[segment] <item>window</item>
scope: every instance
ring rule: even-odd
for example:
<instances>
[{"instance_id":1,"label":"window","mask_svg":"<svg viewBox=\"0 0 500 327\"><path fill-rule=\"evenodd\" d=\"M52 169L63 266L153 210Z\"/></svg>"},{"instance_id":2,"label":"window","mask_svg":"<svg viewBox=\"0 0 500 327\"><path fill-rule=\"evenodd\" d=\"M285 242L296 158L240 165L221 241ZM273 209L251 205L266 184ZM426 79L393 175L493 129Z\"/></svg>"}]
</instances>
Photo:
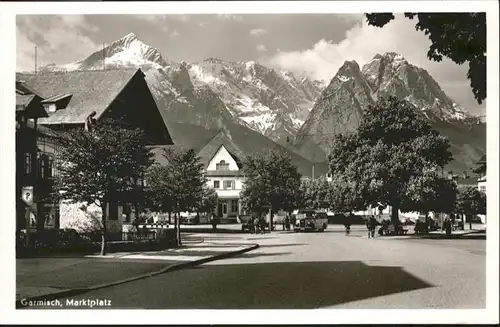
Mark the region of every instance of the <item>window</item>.
<instances>
[{"instance_id":1,"label":"window","mask_svg":"<svg viewBox=\"0 0 500 327\"><path fill-rule=\"evenodd\" d=\"M238 199L234 199L236 200L231 200L231 212L238 212Z\"/></svg>"},{"instance_id":2,"label":"window","mask_svg":"<svg viewBox=\"0 0 500 327\"><path fill-rule=\"evenodd\" d=\"M38 175L40 179L45 179L46 177L45 171L46 165L46 157L47 156L43 155L38 159Z\"/></svg>"},{"instance_id":3,"label":"window","mask_svg":"<svg viewBox=\"0 0 500 327\"><path fill-rule=\"evenodd\" d=\"M58 174L55 158L53 155L49 155L48 160L48 176L49 178L56 177Z\"/></svg>"},{"instance_id":4,"label":"window","mask_svg":"<svg viewBox=\"0 0 500 327\"><path fill-rule=\"evenodd\" d=\"M114 203L109 203L109 213L108 219L111 220L117 220L118 218L118 205Z\"/></svg>"},{"instance_id":5,"label":"window","mask_svg":"<svg viewBox=\"0 0 500 327\"><path fill-rule=\"evenodd\" d=\"M26 174L30 174L31 172L31 164L32 166L31 159L31 153L25 153L24 156L24 169Z\"/></svg>"},{"instance_id":6,"label":"window","mask_svg":"<svg viewBox=\"0 0 500 327\"><path fill-rule=\"evenodd\" d=\"M234 184L232 180L225 180L223 186L224 184L224 189L234 189Z\"/></svg>"},{"instance_id":7,"label":"window","mask_svg":"<svg viewBox=\"0 0 500 327\"><path fill-rule=\"evenodd\" d=\"M57 110L56 104L54 103L50 103L48 104L44 104L44 109L48 112L56 112Z\"/></svg>"},{"instance_id":8,"label":"window","mask_svg":"<svg viewBox=\"0 0 500 327\"><path fill-rule=\"evenodd\" d=\"M219 189L220 187L220 181L216 180L214 180L213 184L214 182L214 187L215 189Z\"/></svg>"},{"instance_id":9,"label":"window","mask_svg":"<svg viewBox=\"0 0 500 327\"><path fill-rule=\"evenodd\" d=\"M229 169L229 163L227 163L223 160L220 161L220 162L216 164L216 170L224 170L224 171Z\"/></svg>"}]
</instances>

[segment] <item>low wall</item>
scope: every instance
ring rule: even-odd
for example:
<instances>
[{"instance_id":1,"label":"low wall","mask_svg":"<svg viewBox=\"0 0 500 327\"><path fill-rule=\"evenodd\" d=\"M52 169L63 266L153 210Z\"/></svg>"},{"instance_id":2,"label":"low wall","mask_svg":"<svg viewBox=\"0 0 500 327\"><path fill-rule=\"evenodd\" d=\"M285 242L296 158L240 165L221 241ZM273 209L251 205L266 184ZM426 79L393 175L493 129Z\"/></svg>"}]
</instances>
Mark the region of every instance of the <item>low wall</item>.
<instances>
[{"instance_id":1,"label":"low wall","mask_svg":"<svg viewBox=\"0 0 500 327\"><path fill-rule=\"evenodd\" d=\"M18 242L16 246L16 257L47 256L65 254L93 254L100 253L101 246L101 242L96 240L90 241L78 237L71 240L52 239L45 242L37 242L29 247L26 246L24 242ZM165 230L158 234L157 238L144 240L133 240L107 241L107 253L120 252L128 252L155 251L169 248L176 247L175 234L174 230Z\"/></svg>"}]
</instances>

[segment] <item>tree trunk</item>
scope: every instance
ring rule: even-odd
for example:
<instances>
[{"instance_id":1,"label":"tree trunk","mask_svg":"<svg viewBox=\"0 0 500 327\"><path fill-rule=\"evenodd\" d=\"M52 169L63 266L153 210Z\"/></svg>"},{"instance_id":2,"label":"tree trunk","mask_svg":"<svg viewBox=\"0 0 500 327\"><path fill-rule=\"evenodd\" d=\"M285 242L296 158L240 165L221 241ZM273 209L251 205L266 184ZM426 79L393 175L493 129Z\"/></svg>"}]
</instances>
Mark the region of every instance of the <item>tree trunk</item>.
<instances>
[{"instance_id":1,"label":"tree trunk","mask_svg":"<svg viewBox=\"0 0 500 327\"><path fill-rule=\"evenodd\" d=\"M179 247L182 246L180 230L180 213L177 213L177 222L178 226L177 227L176 234L177 244Z\"/></svg>"},{"instance_id":2,"label":"tree trunk","mask_svg":"<svg viewBox=\"0 0 500 327\"><path fill-rule=\"evenodd\" d=\"M139 208L136 202L134 205L135 219L138 219L139 217Z\"/></svg>"},{"instance_id":3,"label":"tree trunk","mask_svg":"<svg viewBox=\"0 0 500 327\"><path fill-rule=\"evenodd\" d=\"M177 215L174 211L174 229L176 245L179 246L178 235L177 231L178 229L177 219Z\"/></svg>"},{"instance_id":4,"label":"tree trunk","mask_svg":"<svg viewBox=\"0 0 500 327\"><path fill-rule=\"evenodd\" d=\"M171 221L171 212L168 212L168 224L171 225L172 224Z\"/></svg>"},{"instance_id":5,"label":"tree trunk","mask_svg":"<svg viewBox=\"0 0 500 327\"><path fill-rule=\"evenodd\" d=\"M269 209L270 221L270 227L269 231L272 232L273 228L273 212L272 208Z\"/></svg>"},{"instance_id":6,"label":"tree trunk","mask_svg":"<svg viewBox=\"0 0 500 327\"><path fill-rule=\"evenodd\" d=\"M391 216L391 223L395 225L399 225L400 224L399 217L399 207L395 205L392 205Z\"/></svg>"},{"instance_id":7,"label":"tree trunk","mask_svg":"<svg viewBox=\"0 0 500 327\"><path fill-rule=\"evenodd\" d=\"M101 237L101 254L102 256L106 255L107 249L107 203L104 203L102 207L101 205L102 216L101 220L102 224Z\"/></svg>"}]
</instances>

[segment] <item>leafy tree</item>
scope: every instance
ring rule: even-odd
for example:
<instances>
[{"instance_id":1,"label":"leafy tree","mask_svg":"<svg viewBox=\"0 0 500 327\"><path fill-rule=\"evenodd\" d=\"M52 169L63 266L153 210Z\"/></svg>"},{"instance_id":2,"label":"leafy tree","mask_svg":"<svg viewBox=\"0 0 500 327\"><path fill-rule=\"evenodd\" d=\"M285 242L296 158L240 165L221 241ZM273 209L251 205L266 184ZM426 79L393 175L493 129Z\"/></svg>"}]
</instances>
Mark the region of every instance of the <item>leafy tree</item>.
<instances>
[{"instance_id":1,"label":"leafy tree","mask_svg":"<svg viewBox=\"0 0 500 327\"><path fill-rule=\"evenodd\" d=\"M317 179L309 180L305 181L302 185L302 189L304 190L304 196L308 208L319 209L330 209L330 201L329 194L331 186L329 182L324 178L319 178Z\"/></svg>"},{"instance_id":2,"label":"leafy tree","mask_svg":"<svg viewBox=\"0 0 500 327\"><path fill-rule=\"evenodd\" d=\"M455 209L456 212L462 215L469 216L474 216L480 214L486 214L486 194L478 190L476 186L470 185L458 185L458 192ZM472 219L469 219L470 229L472 229Z\"/></svg>"},{"instance_id":3,"label":"leafy tree","mask_svg":"<svg viewBox=\"0 0 500 327\"><path fill-rule=\"evenodd\" d=\"M328 201L332 210L337 213L351 213L354 211L364 210L366 208L365 203L362 197L359 192L358 185L356 182L350 181L343 176L336 175L330 184L328 195Z\"/></svg>"},{"instance_id":4,"label":"leafy tree","mask_svg":"<svg viewBox=\"0 0 500 327\"><path fill-rule=\"evenodd\" d=\"M413 179L423 175L426 169L437 169L445 165L453 159L449 149L449 141L432 128L424 118L418 114L415 107L405 101L401 101L394 97L379 99L374 105L370 105L363 113L360 125L353 134L335 136L331 148L329 158L333 179L341 178L353 184L354 195L353 199L358 206L361 200L367 206L385 206L389 205L393 208L391 220L395 223L399 222L398 210L402 208L406 199L407 189Z\"/></svg>"},{"instance_id":5,"label":"leafy tree","mask_svg":"<svg viewBox=\"0 0 500 327\"><path fill-rule=\"evenodd\" d=\"M442 176L434 170L425 170L423 174L419 176L413 176L410 180L406 192L406 197L401 209L403 211L417 211L425 213L427 219L429 212L453 213L457 195L457 188L454 182Z\"/></svg>"},{"instance_id":6,"label":"leafy tree","mask_svg":"<svg viewBox=\"0 0 500 327\"><path fill-rule=\"evenodd\" d=\"M197 206L197 211L205 213L212 213L217 204L218 198L218 196L216 192L213 188L209 187L205 187L203 193L203 197L200 202Z\"/></svg>"},{"instance_id":7,"label":"leafy tree","mask_svg":"<svg viewBox=\"0 0 500 327\"><path fill-rule=\"evenodd\" d=\"M301 208L305 206L305 195L302 188L302 185L297 188L293 188L289 190L288 191L288 196L284 198L283 199L283 210L287 212L287 213L290 218L292 214L295 209L297 209Z\"/></svg>"},{"instance_id":8,"label":"leafy tree","mask_svg":"<svg viewBox=\"0 0 500 327\"><path fill-rule=\"evenodd\" d=\"M182 151L171 148L164 149L163 155L167 160L167 165L155 165L148 173L148 190L152 197L152 202L155 207L159 209L166 210L174 213L174 223L176 234L177 245L181 247L180 222L180 212L187 211L194 211L198 208L207 194L206 187L207 180L203 174L203 166L200 162L194 150Z\"/></svg>"},{"instance_id":9,"label":"leafy tree","mask_svg":"<svg viewBox=\"0 0 500 327\"><path fill-rule=\"evenodd\" d=\"M284 153L279 151L269 151L269 152L252 155L248 155L243 161L243 172L246 178L243 189L241 193L242 202L247 210L254 212L261 216L267 209L271 209L271 227L273 222L273 213L281 209L289 211L292 205L297 203L298 196L300 193L296 191L300 188L301 182L301 175L291 161L290 157Z\"/></svg>"},{"instance_id":10,"label":"leafy tree","mask_svg":"<svg viewBox=\"0 0 500 327\"><path fill-rule=\"evenodd\" d=\"M58 168L59 172L55 182L56 193L59 200L67 200L73 203L83 202L89 205L94 204L100 207L102 213L101 220L101 255L106 255L107 239L107 204L124 204L132 202L141 193L141 187L138 182L146 170L153 163L153 155L146 146L145 134L139 129L130 129L122 127L118 121L105 120L98 123L92 130L74 129L70 131L60 140L61 150L58 155L60 164Z\"/></svg>"},{"instance_id":11,"label":"leafy tree","mask_svg":"<svg viewBox=\"0 0 500 327\"><path fill-rule=\"evenodd\" d=\"M405 17L411 19L417 18L417 22L415 26L416 30L421 31L428 35L431 42L431 45L427 53L427 57L432 60L440 62L444 56L460 65L468 61L469 65L467 77L470 81L473 94L479 104L486 98L486 46L487 42L486 33L486 13L480 12L478 13L405 13ZM380 27L384 26L396 17L391 13L371 13L365 15L369 25Z\"/></svg>"},{"instance_id":12,"label":"leafy tree","mask_svg":"<svg viewBox=\"0 0 500 327\"><path fill-rule=\"evenodd\" d=\"M173 202L172 189L170 188L169 181L168 170L162 165L156 163L149 168L146 174L147 185L145 190L148 198L148 208L160 212L167 212L169 217L169 223L171 223L171 214L173 210Z\"/></svg>"}]
</instances>

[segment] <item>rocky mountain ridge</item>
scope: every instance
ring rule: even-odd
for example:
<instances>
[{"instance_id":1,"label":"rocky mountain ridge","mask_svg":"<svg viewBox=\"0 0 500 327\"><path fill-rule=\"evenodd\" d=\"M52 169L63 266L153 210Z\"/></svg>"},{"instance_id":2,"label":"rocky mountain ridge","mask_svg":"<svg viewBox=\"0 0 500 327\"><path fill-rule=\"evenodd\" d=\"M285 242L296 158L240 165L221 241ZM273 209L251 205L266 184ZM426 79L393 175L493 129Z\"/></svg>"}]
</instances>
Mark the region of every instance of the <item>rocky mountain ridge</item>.
<instances>
[{"instance_id":1,"label":"rocky mountain ridge","mask_svg":"<svg viewBox=\"0 0 500 327\"><path fill-rule=\"evenodd\" d=\"M166 121L198 125L208 129L221 128L230 123L237 123L250 128L278 142L285 144L314 161L324 161L328 147L328 141L333 134L353 131L359 123L363 108L375 102L379 96L393 95L411 102L440 131L447 131L451 140L457 139L461 131L466 135L481 124L480 119L469 114L446 95L439 85L426 70L413 65L400 55L392 52L377 55L361 67L356 61L346 61L326 87L321 81L314 81L307 78L298 78L291 72L268 68L254 61L242 62L225 61L217 58L210 58L193 63L171 61L164 57L159 50L140 41L135 34L131 33L78 62L62 65L47 65L44 70L74 70L109 69L128 67L140 67L145 73L148 84ZM461 138L460 145L453 144L460 160L469 165L477 155L484 154L486 136L473 132L474 138L468 143ZM465 159L460 153L465 151L467 155Z\"/></svg>"},{"instance_id":2,"label":"rocky mountain ridge","mask_svg":"<svg viewBox=\"0 0 500 327\"><path fill-rule=\"evenodd\" d=\"M229 62L212 57L197 63L175 62L165 59L157 49L149 46L140 41L134 33L129 34L98 51L81 61L63 65L48 65L42 69L49 70L75 70L108 69L127 67L139 67L145 72L148 83L161 109L167 117L179 122L200 124L208 128L213 128L226 121L234 121L253 129L274 140L278 140L295 134L307 118L310 110L322 90L322 83L304 78L299 80L290 72L270 69L253 61L245 62Z\"/></svg>"}]
</instances>

